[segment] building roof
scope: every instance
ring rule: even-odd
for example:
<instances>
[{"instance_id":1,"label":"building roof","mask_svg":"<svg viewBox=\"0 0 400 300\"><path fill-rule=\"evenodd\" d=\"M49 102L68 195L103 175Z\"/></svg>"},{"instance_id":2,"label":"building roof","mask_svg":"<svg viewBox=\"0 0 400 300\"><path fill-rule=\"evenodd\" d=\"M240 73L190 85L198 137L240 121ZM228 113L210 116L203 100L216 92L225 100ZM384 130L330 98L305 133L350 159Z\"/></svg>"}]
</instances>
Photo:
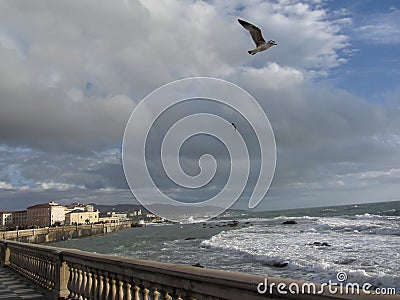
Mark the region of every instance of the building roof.
<instances>
[{"instance_id":1,"label":"building roof","mask_svg":"<svg viewBox=\"0 0 400 300\"><path fill-rule=\"evenodd\" d=\"M90 213L100 213L97 211L83 211L79 209L74 209L76 210L73 210L65 214L79 213L81 214Z\"/></svg>"},{"instance_id":2,"label":"building roof","mask_svg":"<svg viewBox=\"0 0 400 300\"><path fill-rule=\"evenodd\" d=\"M52 202L39 204L34 205L27 208L27 209L38 208L55 207L55 206L60 207L65 207L58 204L53 201Z\"/></svg>"}]
</instances>

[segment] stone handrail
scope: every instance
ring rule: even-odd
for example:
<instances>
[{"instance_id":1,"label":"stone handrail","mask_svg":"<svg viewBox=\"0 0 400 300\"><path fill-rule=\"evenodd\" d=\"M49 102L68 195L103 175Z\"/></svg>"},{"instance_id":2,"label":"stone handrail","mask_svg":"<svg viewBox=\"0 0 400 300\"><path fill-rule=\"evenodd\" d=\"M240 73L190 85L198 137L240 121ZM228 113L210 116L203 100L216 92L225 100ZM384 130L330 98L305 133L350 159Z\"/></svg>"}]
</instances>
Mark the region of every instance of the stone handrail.
<instances>
[{"instance_id":1,"label":"stone handrail","mask_svg":"<svg viewBox=\"0 0 400 300\"><path fill-rule=\"evenodd\" d=\"M322 294L313 293L307 294L291 294L283 295L276 290L279 283L289 285L293 283L303 284L303 282L286 279L268 277L268 285L272 287L264 294L258 294L257 287L260 283L265 282L265 276L231 272L141 260L91 253L84 251L0 240L0 258L2 265L12 268L31 280L51 299L73 299L142 300L152 300L239 299L243 300L252 299L280 298L293 299L399 299L399 296L374 296L365 294L353 295L339 295L329 294L328 289L324 288Z\"/></svg>"},{"instance_id":2,"label":"stone handrail","mask_svg":"<svg viewBox=\"0 0 400 300\"><path fill-rule=\"evenodd\" d=\"M27 229L23 229L8 231L0 231L0 239L4 239L8 240L13 239L20 237L37 235L42 234L46 234L59 231L68 231L80 229L81 230L87 230L99 228L100 229L104 229L104 233L108 229L106 228L121 227L121 225L125 225L126 227L130 226L131 222L127 221L122 221L120 222L112 223L90 224L71 225L67 225L55 227L47 227Z\"/></svg>"}]
</instances>

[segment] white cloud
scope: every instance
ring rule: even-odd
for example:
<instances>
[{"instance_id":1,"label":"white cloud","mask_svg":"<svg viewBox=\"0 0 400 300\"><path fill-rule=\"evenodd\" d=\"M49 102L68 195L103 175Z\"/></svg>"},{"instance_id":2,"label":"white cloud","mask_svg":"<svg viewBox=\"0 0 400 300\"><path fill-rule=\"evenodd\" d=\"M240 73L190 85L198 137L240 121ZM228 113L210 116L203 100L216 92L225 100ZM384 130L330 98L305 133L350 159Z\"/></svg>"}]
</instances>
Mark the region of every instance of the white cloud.
<instances>
[{"instance_id":1,"label":"white cloud","mask_svg":"<svg viewBox=\"0 0 400 300\"><path fill-rule=\"evenodd\" d=\"M0 189L12 191L25 191L29 190L29 186L23 185L14 186L8 182L0 181Z\"/></svg>"},{"instance_id":2,"label":"white cloud","mask_svg":"<svg viewBox=\"0 0 400 300\"><path fill-rule=\"evenodd\" d=\"M364 40L367 42L377 44L400 44L400 10L393 9L386 13L375 14L363 20L358 28L356 28L356 33L355 38Z\"/></svg>"},{"instance_id":3,"label":"white cloud","mask_svg":"<svg viewBox=\"0 0 400 300\"><path fill-rule=\"evenodd\" d=\"M38 183L36 187L33 188L33 190L49 190L66 191L71 189L75 189L80 188L78 189L82 189L86 188L83 186L79 186L72 184L62 183L51 181L49 182Z\"/></svg>"},{"instance_id":4,"label":"white cloud","mask_svg":"<svg viewBox=\"0 0 400 300\"><path fill-rule=\"evenodd\" d=\"M9 190L13 189L13 186L10 184L6 182L2 181L0 181L0 189L11 189Z\"/></svg>"},{"instance_id":5,"label":"white cloud","mask_svg":"<svg viewBox=\"0 0 400 300\"><path fill-rule=\"evenodd\" d=\"M383 177L390 178L399 178L400 180L400 169L397 169L393 168L388 170L372 171L369 171L363 172L357 175L362 179L375 179Z\"/></svg>"},{"instance_id":6,"label":"white cloud","mask_svg":"<svg viewBox=\"0 0 400 300\"><path fill-rule=\"evenodd\" d=\"M4 1L0 3L0 23L1 31L0 62L2 69L0 76L0 91L2 106L0 113L0 139L12 145L28 145L50 151L86 151L114 145L120 141L125 124L136 102L154 89L167 82L189 76L214 76L228 79L233 76L247 81L249 77L267 88L276 88L290 81L297 81L304 77L324 75L328 69L341 63L337 50L346 48L347 38L339 33L339 26L329 19L326 10L313 2L304 4L299 1L256 2L216 1L211 4L201 1L182 2L178 1L94 1L88 0L77 2L63 1L55 2L42 0L34 5L19 1ZM237 17L247 18L265 30L265 36L278 40L278 46L261 55L250 57L246 50L254 46L249 35L236 21ZM240 5L243 9L238 12L235 8Z\"/></svg>"}]
</instances>

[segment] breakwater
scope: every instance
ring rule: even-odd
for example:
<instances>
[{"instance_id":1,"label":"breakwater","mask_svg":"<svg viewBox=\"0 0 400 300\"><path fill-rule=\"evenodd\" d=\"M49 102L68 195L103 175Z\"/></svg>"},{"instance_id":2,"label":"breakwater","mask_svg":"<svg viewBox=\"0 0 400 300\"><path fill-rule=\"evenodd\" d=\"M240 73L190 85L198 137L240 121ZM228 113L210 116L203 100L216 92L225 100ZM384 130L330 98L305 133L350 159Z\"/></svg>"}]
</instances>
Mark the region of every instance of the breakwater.
<instances>
[{"instance_id":1,"label":"breakwater","mask_svg":"<svg viewBox=\"0 0 400 300\"><path fill-rule=\"evenodd\" d=\"M130 226L130 222L118 222L114 223L95 224L81 225L76 225L52 227L41 228L10 231L4 231L0 233L0 238L6 240L17 241L21 242L38 244L66 240L72 238L88 237L89 236L104 234L117 231Z\"/></svg>"},{"instance_id":2,"label":"breakwater","mask_svg":"<svg viewBox=\"0 0 400 300\"><path fill-rule=\"evenodd\" d=\"M127 258L105 255L77 250L0 240L0 266L11 268L31 280L50 299L87 299L138 300L142 299L153 300L194 300L211 299L215 300L230 299L234 300L271 299L332 299L342 300L347 299L399 299L399 296L379 296L352 290L351 294L333 293L331 287L318 284L312 284L318 290L309 290L304 293L293 293L293 285L310 287L311 283L293 280L217 270Z\"/></svg>"}]
</instances>

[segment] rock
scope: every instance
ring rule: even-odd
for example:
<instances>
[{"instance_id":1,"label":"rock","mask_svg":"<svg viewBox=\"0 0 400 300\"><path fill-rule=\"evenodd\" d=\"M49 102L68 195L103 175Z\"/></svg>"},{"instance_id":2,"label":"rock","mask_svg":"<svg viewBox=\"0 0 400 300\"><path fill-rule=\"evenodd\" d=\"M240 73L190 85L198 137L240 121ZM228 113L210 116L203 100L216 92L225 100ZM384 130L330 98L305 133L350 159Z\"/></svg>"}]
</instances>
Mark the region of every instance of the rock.
<instances>
[{"instance_id":1,"label":"rock","mask_svg":"<svg viewBox=\"0 0 400 300\"><path fill-rule=\"evenodd\" d=\"M315 246L319 246L330 247L331 245L327 242L321 242L323 243L319 242L315 242L311 244L307 244L310 245Z\"/></svg>"},{"instance_id":2,"label":"rock","mask_svg":"<svg viewBox=\"0 0 400 300\"><path fill-rule=\"evenodd\" d=\"M288 264L288 262L274 262L272 265L273 267L282 268L287 266Z\"/></svg>"},{"instance_id":3,"label":"rock","mask_svg":"<svg viewBox=\"0 0 400 300\"><path fill-rule=\"evenodd\" d=\"M234 227L238 226L239 223L240 222L235 220L227 224L229 227Z\"/></svg>"},{"instance_id":4,"label":"rock","mask_svg":"<svg viewBox=\"0 0 400 300\"><path fill-rule=\"evenodd\" d=\"M283 225L292 224L296 224L298 223L294 220L289 220L285 221L282 223Z\"/></svg>"},{"instance_id":5,"label":"rock","mask_svg":"<svg viewBox=\"0 0 400 300\"><path fill-rule=\"evenodd\" d=\"M204 266L199 263L197 263L191 266L195 267L204 268Z\"/></svg>"},{"instance_id":6,"label":"rock","mask_svg":"<svg viewBox=\"0 0 400 300\"><path fill-rule=\"evenodd\" d=\"M187 237L189 238L185 238L185 240L195 240L197 238L193 237Z\"/></svg>"}]
</instances>

